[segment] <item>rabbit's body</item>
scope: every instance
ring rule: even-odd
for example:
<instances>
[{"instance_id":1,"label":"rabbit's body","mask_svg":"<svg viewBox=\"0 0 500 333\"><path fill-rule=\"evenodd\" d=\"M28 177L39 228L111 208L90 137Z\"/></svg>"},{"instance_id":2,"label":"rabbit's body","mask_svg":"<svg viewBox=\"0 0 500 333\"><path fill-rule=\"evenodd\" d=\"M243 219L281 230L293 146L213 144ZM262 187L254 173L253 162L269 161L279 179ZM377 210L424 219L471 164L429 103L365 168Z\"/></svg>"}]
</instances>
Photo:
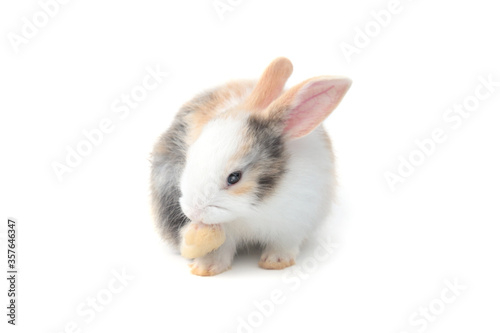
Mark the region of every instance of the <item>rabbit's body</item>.
<instances>
[{"instance_id":1,"label":"rabbit's body","mask_svg":"<svg viewBox=\"0 0 500 333\"><path fill-rule=\"evenodd\" d=\"M329 138L320 123L332 111L350 85L350 81L342 78L321 78L308 81L281 94L284 83L291 73L291 64L281 57L271 65L257 84L248 81L234 82L199 95L181 108L169 130L160 138L153 152L151 182L153 205L160 232L176 246L181 243L184 230L191 223L222 224L227 238L220 248L200 258L195 259L192 272L199 275L211 275L220 273L229 267L238 246L255 243L263 245L264 249L259 265L265 268L283 268L293 264L302 242L326 218L331 206L334 182L334 160ZM319 109L318 115L312 109Z\"/></svg>"}]
</instances>

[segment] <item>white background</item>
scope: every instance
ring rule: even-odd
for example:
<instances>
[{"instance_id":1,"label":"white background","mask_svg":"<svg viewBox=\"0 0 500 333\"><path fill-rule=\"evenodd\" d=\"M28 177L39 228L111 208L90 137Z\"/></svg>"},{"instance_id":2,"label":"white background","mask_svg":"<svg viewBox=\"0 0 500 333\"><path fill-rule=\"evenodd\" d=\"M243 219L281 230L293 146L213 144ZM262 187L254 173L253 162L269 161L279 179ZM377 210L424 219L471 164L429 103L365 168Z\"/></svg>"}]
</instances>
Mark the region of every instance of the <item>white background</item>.
<instances>
[{"instance_id":1,"label":"white background","mask_svg":"<svg viewBox=\"0 0 500 333\"><path fill-rule=\"evenodd\" d=\"M442 118L446 110L474 95L480 76L500 82L499 11L490 0L460 1L401 0L399 12L348 61L339 47L342 42L352 44L357 32L375 19L370 13L386 9L390 1L296 1L232 0L233 7L220 18L211 1L69 1L16 52L8 37L20 33L25 21L41 10L37 0L5 1L0 5L1 34L0 57L2 271L6 271L5 228L7 216L18 220L19 269L18 326L6 325L6 279L1 284L2 331L44 332L72 332L237 332L240 319L253 324L240 332L419 332L492 332L500 330L499 190L500 86L455 129ZM318 262L314 255L317 243L308 244L296 264L309 273L287 283L286 271L267 271L257 268L258 254L240 254L230 271L209 279L190 275L185 259L170 251L155 232L148 204L149 153L155 140L168 126L178 108L195 93L230 79L258 77L267 64L277 56L287 56L295 65L288 87L315 75L345 75L353 78L353 86L326 124L336 147L339 184L336 214L328 221L338 248L325 260ZM67 146L74 147L85 138L81 131L95 129L104 117L113 120L114 130L60 182L52 168L53 161L64 163ZM417 149L415 140L428 139L435 128L443 128L448 138L392 192L383 174L397 171L400 156L406 158ZM113 102L142 82L148 66L168 71L169 76L122 120L111 110ZM88 321L76 312L91 297L104 297L114 272L124 270L134 278ZM468 288L441 310L440 298L448 279ZM409 323L415 312L432 304L439 313L426 327ZM254 302L268 302L273 289L283 292L283 301L263 316Z\"/></svg>"}]
</instances>

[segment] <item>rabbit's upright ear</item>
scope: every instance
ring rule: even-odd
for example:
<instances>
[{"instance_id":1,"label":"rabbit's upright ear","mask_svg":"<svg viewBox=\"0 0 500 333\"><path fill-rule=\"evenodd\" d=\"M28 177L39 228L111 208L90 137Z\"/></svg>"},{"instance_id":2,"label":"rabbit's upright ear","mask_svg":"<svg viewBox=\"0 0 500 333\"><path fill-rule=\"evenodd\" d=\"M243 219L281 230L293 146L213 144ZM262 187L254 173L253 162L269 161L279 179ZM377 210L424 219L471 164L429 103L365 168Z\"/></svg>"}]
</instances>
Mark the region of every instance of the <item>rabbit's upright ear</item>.
<instances>
[{"instance_id":1,"label":"rabbit's upright ear","mask_svg":"<svg viewBox=\"0 0 500 333\"><path fill-rule=\"evenodd\" d=\"M336 108L348 90L351 84L351 80L345 77L326 76L322 76L307 80L291 88L272 103L261 114L266 118L281 123L280 129L290 138L300 138L310 133L325 120L330 113Z\"/></svg>"},{"instance_id":2,"label":"rabbit's upright ear","mask_svg":"<svg viewBox=\"0 0 500 333\"><path fill-rule=\"evenodd\" d=\"M292 73L293 67L289 59L282 57L280 57L271 62L265 70L251 93L243 105L249 110L259 111L264 109L280 95L286 82Z\"/></svg>"}]
</instances>

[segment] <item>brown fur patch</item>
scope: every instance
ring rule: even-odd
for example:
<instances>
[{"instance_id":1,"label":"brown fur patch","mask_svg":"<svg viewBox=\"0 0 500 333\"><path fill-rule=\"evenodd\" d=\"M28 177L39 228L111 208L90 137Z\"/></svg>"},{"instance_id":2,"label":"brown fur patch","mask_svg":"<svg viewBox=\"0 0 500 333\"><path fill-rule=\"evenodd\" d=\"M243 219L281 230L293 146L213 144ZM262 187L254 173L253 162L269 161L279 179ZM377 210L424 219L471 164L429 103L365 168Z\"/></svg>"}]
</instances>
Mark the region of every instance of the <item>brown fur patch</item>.
<instances>
[{"instance_id":1,"label":"brown fur patch","mask_svg":"<svg viewBox=\"0 0 500 333\"><path fill-rule=\"evenodd\" d=\"M286 82L292 73L293 69L292 63L287 58L281 57L276 59L267 67L257 83L254 89L245 102L244 107L248 110L263 110L280 95Z\"/></svg>"},{"instance_id":2,"label":"brown fur patch","mask_svg":"<svg viewBox=\"0 0 500 333\"><path fill-rule=\"evenodd\" d=\"M190 145L195 142L201 133L205 125L212 119L221 113L224 104L229 102L233 98L243 100L255 83L248 81L233 81L211 91L204 93L186 104L184 106L194 111L186 115L186 121L189 125L187 144Z\"/></svg>"},{"instance_id":3,"label":"brown fur patch","mask_svg":"<svg viewBox=\"0 0 500 333\"><path fill-rule=\"evenodd\" d=\"M257 186L256 182L252 180L248 181L247 181L241 184L238 184L230 188L231 193L235 195L241 195L246 194L254 190Z\"/></svg>"}]
</instances>

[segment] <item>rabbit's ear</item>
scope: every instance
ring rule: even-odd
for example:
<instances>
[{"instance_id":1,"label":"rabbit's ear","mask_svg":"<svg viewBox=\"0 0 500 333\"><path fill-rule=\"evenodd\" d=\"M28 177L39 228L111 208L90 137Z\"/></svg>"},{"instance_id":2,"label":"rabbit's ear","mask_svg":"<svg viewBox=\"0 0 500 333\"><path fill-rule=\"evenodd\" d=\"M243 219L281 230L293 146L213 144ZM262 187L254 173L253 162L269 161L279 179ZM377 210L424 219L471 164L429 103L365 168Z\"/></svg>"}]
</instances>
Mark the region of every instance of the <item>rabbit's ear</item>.
<instances>
[{"instance_id":1,"label":"rabbit's ear","mask_svg":"<svg viewBox=\"0 0 500 333\"><path fill-rule=\"evenodd\" d=\"M280 129L291 139L303 137L313 131L338 105L348 90L351 84L351 80L345 77L326 76L322 76L307 80L291 88L272 103L261 113L264 117L281 123Z\"/></svg>"},{"instance_id":2,"label":"rabbit's ear","mask_svg":"<svg viewBox=\"0 0 500 333\"><path fill-rule=\"evenodd\" d=\"M287 80L290 76L293 70L292 63L287 58L281 57L271 62L265 70L251 93L245 102L244 107L250 110L254 110L258 111L264 109L280 95Z\"/></svg>"}]
</instances>

